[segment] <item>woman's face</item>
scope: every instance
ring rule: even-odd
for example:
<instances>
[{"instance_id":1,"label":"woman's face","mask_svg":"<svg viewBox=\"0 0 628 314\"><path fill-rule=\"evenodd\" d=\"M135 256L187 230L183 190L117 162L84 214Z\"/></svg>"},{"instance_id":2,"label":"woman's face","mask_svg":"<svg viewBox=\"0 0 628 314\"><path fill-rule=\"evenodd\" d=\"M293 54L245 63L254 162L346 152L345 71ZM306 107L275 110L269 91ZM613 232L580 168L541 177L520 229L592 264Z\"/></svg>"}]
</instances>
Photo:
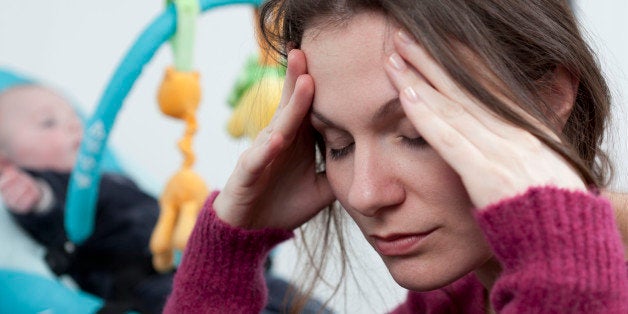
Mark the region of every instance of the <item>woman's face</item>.
<instances>
[{"instance_id":1,"label":"woman's face","mask_svg":"<svg viewBox=\"0 0 628 314\"><path fill-rule=\"evenodd\" d=\"M354 16L347 24L338 27L324 26L306 31L302 43L302 49L306 55L308 71L315 81L315 93L311 118L313 126L323 136L326 146L326 172L335 195L357 224L368 241L380 255L394 278L399 284L409 289L423 291L441 287L476 269L490 258L490 251L474 219L472 205L459 177L438 154L425 143L405 115L398 99L398 93L385 73L384 64L393 47L391 37L398 28L381 15L370 13L362 13Z\"/></svg>"}]
</instances>

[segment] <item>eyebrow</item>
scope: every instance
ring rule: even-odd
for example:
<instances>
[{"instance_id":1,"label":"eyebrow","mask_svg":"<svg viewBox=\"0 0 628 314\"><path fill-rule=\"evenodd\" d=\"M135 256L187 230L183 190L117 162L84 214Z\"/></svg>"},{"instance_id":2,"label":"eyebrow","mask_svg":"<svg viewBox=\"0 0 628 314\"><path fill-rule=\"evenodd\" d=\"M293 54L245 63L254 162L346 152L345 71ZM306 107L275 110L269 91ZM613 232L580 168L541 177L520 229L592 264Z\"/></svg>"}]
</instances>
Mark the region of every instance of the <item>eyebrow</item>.
<instances>
[{"instance_id":1,"label":"eyebrow","mask_svg":"<svg viewBox=\"0 0 628 314\"><path fill-rule=\"evenodd\" d=\"M380 121L385 119L390 116L399 112L401 105L398 96L386 102L375 112L371 118L371 123L375 124ZM319 112L312 110L310 114L325 124L331 127L336 128L340 128L339 126L327 118Z\"/></svg>"},{"instance_id":2,"label":"eyebrow","mask_svg":"<svg viewBox=\"0 0 628 314\"><path fill-rule=\"evenodd\" d=\"M371 123L375 124L375 123L388 117L394 114L398 113L401 108L401 104L399 99L400 98L396 97L387 102L377 110L377 111L371 118Z\"/></svg>"}]
</instances>

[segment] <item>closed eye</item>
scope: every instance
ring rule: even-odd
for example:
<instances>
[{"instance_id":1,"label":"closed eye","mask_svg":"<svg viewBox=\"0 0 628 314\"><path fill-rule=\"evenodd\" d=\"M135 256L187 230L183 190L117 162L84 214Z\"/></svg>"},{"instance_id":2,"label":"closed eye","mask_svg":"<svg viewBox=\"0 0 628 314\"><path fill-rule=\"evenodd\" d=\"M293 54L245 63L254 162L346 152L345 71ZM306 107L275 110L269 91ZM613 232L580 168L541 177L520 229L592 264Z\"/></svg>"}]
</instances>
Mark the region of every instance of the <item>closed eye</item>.
<instances>
[{"instance_id":1,"label":"closed eye","mask_svg":"<svg viewBox=\"0 0 628 314\"><path fill-rule=\"evenodd\" d=\"M410 138L403 136L402 135L401 139L403 143L411 147L422 148L429 146L429 143L422 137Z\"/></svg>"},{"instance_id":2,"label":"closed eye","mask_svg":"<svg viewBox=\"0 0 628 314\"><path fill-rule=\"evenodd\" d=\"M56 119L52 118L47 118L40 122L40 126L43 128L51 128L55 126L56 124Z\"/></svg>"},{"instance_id":3,"label":"closed eye","mask_svg":"<svg viewBox=\"0 0 628 314\"><path fill-rule=\"evenodd\" d=\"M333 160L337 160L342 158L351 153L354 147L355 147L355 143L352 143L339 149L335 149L331 148L329 150L329 157Z\"/></svg>"},{"instance_id":4,"label":"closed eye","mask_svg":"<svg viewBox=\"0 0 628 314\"><path fill-rule=\"evenodd\" d=\"M332 148L329 148L329 157L333 160L338 160L346 156L353 151L355 146L355 142L348 145L341 148L336 149ZM412 148L424 148L429 146L429 143L422 137L410 138L402 136L401 139L404 144Z\"/></svg>"}]
</instances>

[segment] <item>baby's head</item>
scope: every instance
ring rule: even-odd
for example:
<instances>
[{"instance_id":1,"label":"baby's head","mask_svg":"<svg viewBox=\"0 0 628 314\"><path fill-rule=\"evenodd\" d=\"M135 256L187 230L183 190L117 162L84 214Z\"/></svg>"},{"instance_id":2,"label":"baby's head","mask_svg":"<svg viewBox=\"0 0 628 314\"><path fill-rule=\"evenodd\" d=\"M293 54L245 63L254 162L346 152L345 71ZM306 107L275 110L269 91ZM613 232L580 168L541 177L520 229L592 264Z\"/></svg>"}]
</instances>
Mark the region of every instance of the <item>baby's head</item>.
<instances>
[{"instance_id":1,"label":"baby's head","mask_svg":"<svg viewBox=\"0 0 628 314\"><path fill-rule=\"evenodd\" d=\"M70 172L74 166L83 131L80 119L68 100L49 89L40 85L28 84L15 86L0 92L0 165L11 163L19 167L35 170L50 170L62 172Z\"/></svg>"}]
</instances>

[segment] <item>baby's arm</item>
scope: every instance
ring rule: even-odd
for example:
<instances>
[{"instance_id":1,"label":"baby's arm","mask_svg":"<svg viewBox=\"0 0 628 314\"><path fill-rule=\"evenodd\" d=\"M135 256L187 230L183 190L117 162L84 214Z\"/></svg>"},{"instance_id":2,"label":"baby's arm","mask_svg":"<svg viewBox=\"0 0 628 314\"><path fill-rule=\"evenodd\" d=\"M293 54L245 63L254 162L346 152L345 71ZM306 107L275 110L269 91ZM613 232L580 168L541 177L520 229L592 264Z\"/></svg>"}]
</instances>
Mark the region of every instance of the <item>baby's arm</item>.
<instances>
[{"instance_id":1,"label":"baby's arm","mask_svg":"<svg viewBox=\"0 0 628 314\"><path fill-rule=\"evenodd\" d=\"M0 195L8 208L13 212L17 214L26 214L36 212L44 212L49 210L54 200L51 189L44 181L37 180L27 173L12 165L4 167L0 176Z\"/></svg>"}]
</instances>

